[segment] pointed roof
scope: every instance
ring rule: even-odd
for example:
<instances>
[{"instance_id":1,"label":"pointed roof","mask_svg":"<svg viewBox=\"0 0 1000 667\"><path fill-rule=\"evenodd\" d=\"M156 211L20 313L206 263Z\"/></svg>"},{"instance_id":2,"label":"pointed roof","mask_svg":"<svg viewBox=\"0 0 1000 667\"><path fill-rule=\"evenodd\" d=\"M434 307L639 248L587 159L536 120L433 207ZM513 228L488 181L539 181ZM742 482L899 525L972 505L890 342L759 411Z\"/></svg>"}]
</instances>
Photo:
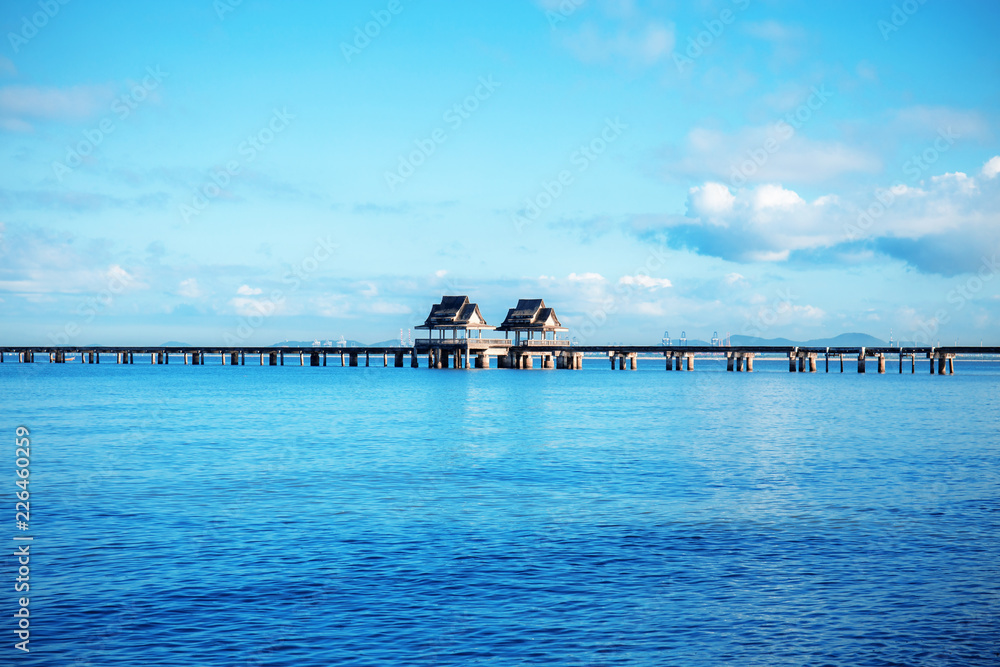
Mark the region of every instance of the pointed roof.
<instances>
[{"instance_id":1,"label":"pointed roof","mask_svg":"<svg viewBox=\"0 0 1000 667\"><path fill-rule=\"evenodd\" d=\"M424 324L416 327L418 329L493 329L494 327L487 325L476 303L470 303L467 296L443 296L440 304L434 304Z\"/></svg>"},{"instance_id":2,"label":"pointed roof","mask_svg":"<svg viewBox=\"0 0 1000 667\"><path fill-rule=\"evenodd\" d=\"M510 309L503 323L497 329L502 331L525 330L560 331L568 331L560 323L555 313L554 309L546 307L543 299L519 299L515 308Z\"/></svg>"}]
</instances>

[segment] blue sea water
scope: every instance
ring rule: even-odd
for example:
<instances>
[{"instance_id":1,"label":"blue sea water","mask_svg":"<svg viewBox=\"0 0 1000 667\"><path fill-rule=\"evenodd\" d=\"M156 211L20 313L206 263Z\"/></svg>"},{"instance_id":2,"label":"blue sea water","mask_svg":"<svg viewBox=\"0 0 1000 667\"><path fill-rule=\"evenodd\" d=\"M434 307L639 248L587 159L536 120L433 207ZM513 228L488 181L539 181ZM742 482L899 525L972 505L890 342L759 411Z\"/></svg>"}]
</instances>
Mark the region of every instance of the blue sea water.
<instances>
[{"instance_id":1,"label":"blue sea water","mask_svg":"<svg viewBox=\"0 0 1000 667\"><path fill-rule=\"evenodd\" d=\"M663 372L661 360L640 360L640 371L609 371L609 363L588 360L584 371L444 370L381 368L0 364L0 395L9 451L0 473L9 493L6 541L14 536L14 428L31 429L31 654L13 649L16 562L8 550L3 567L0 663L34 665L998 665L1000 647L1000 365L959 361L954 377L930 376L924 360L916 374L869 373L789 374L785 360L757 361L755 374L725 373L720 362L697 360L695 372Z\"/></svg>"}]
</instances>

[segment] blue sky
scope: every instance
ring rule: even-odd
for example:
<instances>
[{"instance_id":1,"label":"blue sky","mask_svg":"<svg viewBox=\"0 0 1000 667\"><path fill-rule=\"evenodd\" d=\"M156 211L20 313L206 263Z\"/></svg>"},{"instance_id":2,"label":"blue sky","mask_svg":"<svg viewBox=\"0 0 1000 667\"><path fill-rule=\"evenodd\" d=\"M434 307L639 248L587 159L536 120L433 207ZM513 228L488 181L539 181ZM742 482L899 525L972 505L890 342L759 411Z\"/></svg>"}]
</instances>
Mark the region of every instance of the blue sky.
<instances>
[{"instance_id":1,"label":"blue sky","mask_svg":"<svg viewBox=\"0 0 1000 667\"><path fill-rule=\"evenodd\" d=\"M923 343L1000 344L1000 146L998 142L1000 5L992 2L837 2L557 0L463 3L410 0L338 3L231 0L159 3L14 0L0 8L0 339L11 344L269 343L286 339L384 340L422 322L431 303L446 293L469 294L494 325L519 298L544 298L582 342L652 343L666 330L698 339L726 333L806 339L853 331Z\"/></svg>"}]
</instances>

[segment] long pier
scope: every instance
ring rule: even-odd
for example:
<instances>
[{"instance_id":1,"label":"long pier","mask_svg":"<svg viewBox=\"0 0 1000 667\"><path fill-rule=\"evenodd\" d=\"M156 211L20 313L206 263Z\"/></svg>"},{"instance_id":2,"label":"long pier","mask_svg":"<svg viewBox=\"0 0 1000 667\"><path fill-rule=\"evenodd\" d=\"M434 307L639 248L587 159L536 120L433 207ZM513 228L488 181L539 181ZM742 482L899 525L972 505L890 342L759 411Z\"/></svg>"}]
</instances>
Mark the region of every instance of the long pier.
<instances>
[{"instance_id":1,"label":"long pier","mask_svg":"<svg viewBox=\"0 0 1000 667\"><path fill-rule=\"evenodd\" d=\"M844 373L844 360L857 361L857 373L866 373L868 358L877 360L877 372L886 373L886 358L898 357L898 372L903 373L904 361L910 361L910 373L916 373L918 359L927 360L930 374L954 374L955 359L960 355L1000 355L1000 347L953 346L949 347L898 347L682 346L571 345L565 340L530 340L517 343L507 339L473 338L417 340L415 346L326 348L308 347L186 347L0 346L0 363L36 363L36 359L57 364L79 357L78 363L100 364L102 358L113 357L116 364L135 364L137 355L141 358L148 355L150 364L204 365L207 356L219 356L221 365L245 365L247 356L257 356L261 366L299 365L318 366L336 365L352 367L378 365L379 356L384 367L419 367L419 357L424 356L429 368L498 368L531 369L537 356L541 369L581 369L585 354L595 354L608 359L612 369L636 370L639 356L662 356L665 371L693 371L696 356L705 355L726 358L727 371L753 372L754 358L763 354L787 357L789 372L817 372L819 359L823 358L824 372L830 372L831 358Z\"/></svg>"}]
</instances>

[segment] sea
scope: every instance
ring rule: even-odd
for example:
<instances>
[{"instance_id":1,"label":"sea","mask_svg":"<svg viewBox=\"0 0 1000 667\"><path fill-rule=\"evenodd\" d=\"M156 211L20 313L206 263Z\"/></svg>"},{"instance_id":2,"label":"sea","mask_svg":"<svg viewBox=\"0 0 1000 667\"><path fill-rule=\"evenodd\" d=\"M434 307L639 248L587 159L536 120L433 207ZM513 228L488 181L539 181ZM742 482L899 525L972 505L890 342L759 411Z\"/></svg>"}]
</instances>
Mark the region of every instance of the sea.
<instances>
[{"instance_id":1,"label":"sea","mask_svg":"<svg viewBox=\"0 0 1000 667\"><path fill-rule=\"evenodd\" d=\"M0 412L9 443L0 471L5 497L0 664L60 666L553 665L727 665L960 666L1000 664L1000 363L959 359L953 376L930 375L927 360L859 375L855 360L819 373L789 373L786 359L757 359L754 373L728 373L721 359L697 359L694 372L665 372L662 358L640 358L638 371L611 370L608 359L587 359L583 370L444 370L381 367L315 367L246 365L152 365L137 355L135 365L9 363L0 366ZM15 526L15 428L30 431L30 527ZM14 592L20 566L14 549L30 544L30 591ZM30 653L17 649L20 597L28 598Z\"/></svg>"}]
</instances>

